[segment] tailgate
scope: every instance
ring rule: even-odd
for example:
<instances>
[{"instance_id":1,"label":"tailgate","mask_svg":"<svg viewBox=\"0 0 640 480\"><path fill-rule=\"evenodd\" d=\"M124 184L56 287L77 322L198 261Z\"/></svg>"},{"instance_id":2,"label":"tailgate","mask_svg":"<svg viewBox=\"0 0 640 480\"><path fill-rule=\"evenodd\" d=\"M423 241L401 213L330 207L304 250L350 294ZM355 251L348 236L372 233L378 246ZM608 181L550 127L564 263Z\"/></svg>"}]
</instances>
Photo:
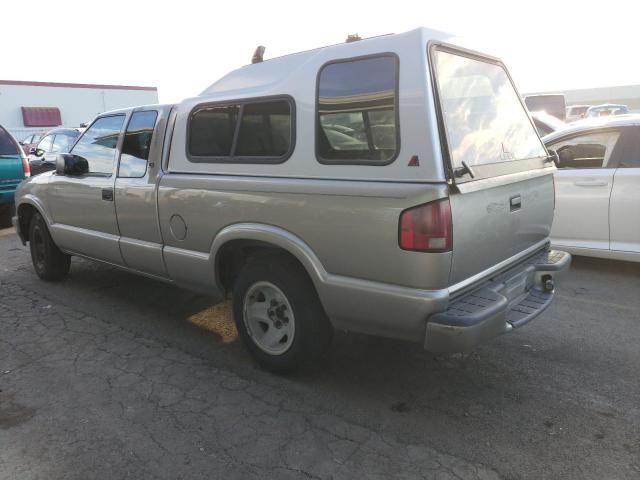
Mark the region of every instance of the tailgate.
<instances>
[{"instance_id":1,"label":"tailgate","mask_svg":"<svg viewBox=\"0 0 640 480\"><path fill-rule=\"evenodd\" d=\"M450 197L453 228L453 244L452 267L449 284L453 285L485 270L507 259L548 238L553 220L554 200L552 173L511 183L464 193L452 193Z\"/></svg>"}]
</instances>

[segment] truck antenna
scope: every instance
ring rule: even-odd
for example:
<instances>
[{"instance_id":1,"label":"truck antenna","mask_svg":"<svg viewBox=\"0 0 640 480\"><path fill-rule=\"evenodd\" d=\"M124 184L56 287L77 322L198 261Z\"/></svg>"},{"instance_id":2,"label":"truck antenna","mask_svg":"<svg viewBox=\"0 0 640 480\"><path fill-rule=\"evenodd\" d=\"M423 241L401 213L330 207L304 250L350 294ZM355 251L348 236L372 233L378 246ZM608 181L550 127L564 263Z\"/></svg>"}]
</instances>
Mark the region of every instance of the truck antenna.
<instances>
[{"instance_id":1,"label":"truck antenna","mask_svg":"<svg viewBox=\"0 0 640 480\"><path fill-rule=\"evenodd\" d=\"M263 58L265 50L265 46L258 46L254 52L252 59L252 64L259 63L263 62Z\"/></svg>"},{"instance_id":2,"label":"truck antenna","mask_svg":"<svg viewBox=\"0 0 640 480\"><path fill-rule=\"evenodd\" d=\"M354 33L356 34L349 34L346 39L345 43L350 43L362 40L362 39L358 33Z\"/></svg>"}]
</instances>

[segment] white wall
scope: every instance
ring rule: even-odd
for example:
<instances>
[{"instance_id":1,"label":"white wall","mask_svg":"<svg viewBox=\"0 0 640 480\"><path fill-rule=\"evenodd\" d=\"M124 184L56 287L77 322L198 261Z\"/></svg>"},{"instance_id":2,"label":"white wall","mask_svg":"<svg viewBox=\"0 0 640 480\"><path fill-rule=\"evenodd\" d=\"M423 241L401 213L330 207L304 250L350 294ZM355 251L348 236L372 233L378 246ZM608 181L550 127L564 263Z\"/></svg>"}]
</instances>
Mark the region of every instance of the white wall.
<instances>
[{"instance_id":1,"label":"white wall","mask_svg":"<svg viewBox=\"0 0 640 480\"><path fill-rule=\"evenodd\" d=\"M21 107L59 107L61 114L62 126L75 127L84 122L89 123L96 115L106 111L126 107L158 103L158 95L156 90L107 89L66 87L11 85L0 84L0 124L12 133L19 139L23 138L30 132L46 131L51 127L24 127L23 122Z\"/></svg>"}]
</instances>

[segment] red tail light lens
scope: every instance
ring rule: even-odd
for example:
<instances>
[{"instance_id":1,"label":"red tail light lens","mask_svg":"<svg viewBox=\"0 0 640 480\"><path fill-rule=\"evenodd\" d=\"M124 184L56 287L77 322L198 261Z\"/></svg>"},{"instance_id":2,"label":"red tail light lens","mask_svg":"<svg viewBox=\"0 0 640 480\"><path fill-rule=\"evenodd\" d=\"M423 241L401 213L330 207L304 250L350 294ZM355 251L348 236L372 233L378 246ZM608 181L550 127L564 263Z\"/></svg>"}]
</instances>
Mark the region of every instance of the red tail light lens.
<instances>
[{"instance_id":1,"label":"red tail light lens","mask_svg":"<svg viewBox=\"0 0 640 480\"><path fill-rule=\"evenodd\" d=\"M27 158L23 157L22 160L22 164L25 178L30 177L30 166Z\"/></svg>"},{"instance_id":2,"label":"red tail light lens","mask_svg":"<svg viewBox=\"0 0 640 480\"><path fill-rule=\"evenodd\" d=\"M402 212L399 221L399 247L405 250L427 252L444 252L452 249L452 226L450 200L446 198L408 209Z\"/></svg>"}]
</instances>

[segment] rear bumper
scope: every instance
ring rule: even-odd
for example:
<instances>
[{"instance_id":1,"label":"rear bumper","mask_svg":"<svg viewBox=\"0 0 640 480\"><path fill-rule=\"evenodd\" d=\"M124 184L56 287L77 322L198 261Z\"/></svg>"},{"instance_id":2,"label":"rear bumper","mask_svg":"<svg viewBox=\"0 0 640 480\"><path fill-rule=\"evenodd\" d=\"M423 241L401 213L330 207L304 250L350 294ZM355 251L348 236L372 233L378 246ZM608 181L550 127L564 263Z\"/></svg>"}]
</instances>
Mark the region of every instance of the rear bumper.
<instances>
[{"instance_id":1,"label":"rear bumper","mask_svg":"<svg viewBox=\"0 0 640 480\"><path fill-rule=\"evenodd\" d=\"M554 282L560 274L568 269L571 261L571 255L565 252L554 250L545 250L497 276L471 288L450 301L446 310L431 316L427 323L424 343L425 349L435 353L444 353L468 350L477 344L503 333L508 332L525 324L542 313L550 304L554 296Z\"/></svg>"}]
</instances>

